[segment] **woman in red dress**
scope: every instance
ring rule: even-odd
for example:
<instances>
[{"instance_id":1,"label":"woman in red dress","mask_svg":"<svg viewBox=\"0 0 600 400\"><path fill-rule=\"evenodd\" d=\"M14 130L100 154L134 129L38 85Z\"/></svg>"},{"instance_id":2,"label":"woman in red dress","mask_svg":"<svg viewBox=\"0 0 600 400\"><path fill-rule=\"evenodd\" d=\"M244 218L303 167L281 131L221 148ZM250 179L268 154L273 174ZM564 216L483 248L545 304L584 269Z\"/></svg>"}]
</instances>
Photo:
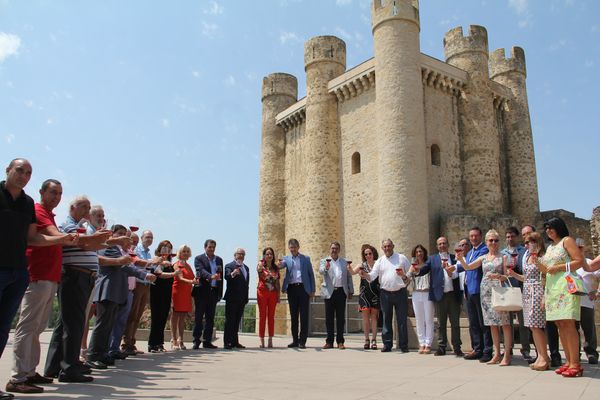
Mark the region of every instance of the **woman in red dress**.
<instances>
[{"instance_id":1,"label":"woman in red dress","mask_svg":"<svg viewBox=\"0 0 600 400\"><path fill-rule=\"evenodd\" d=\"M257 266L258 278L257 299L259 310L259 327L260 347L264 349L265 326L268 319L269 332L268 347L273 348L272 340L274 333L274 321L276 305L279 301L280 285L280 277L279 268L275 263L275 257L273 248L268 247L263 250L263 257Z\"/></svg>"},{"instance_id":2,"label":"woman in red dress","mask_svg":"<svg viewBox=\"0 0 600 400\"><path fill-rule=\"evenodd\" d=\"M178 261L174 265L176 275L173 282L172 293L172 303L173 311L171 317L172 349L178 349L182 350L186 349L183 338L185 326L185 320L187 316L192 310L192 298L191 293L193 284L197 283L194 272L187 261L191 256L191 249L187 245L183 245L178 249L177 254Z\"/></svg>"}]
</instances>

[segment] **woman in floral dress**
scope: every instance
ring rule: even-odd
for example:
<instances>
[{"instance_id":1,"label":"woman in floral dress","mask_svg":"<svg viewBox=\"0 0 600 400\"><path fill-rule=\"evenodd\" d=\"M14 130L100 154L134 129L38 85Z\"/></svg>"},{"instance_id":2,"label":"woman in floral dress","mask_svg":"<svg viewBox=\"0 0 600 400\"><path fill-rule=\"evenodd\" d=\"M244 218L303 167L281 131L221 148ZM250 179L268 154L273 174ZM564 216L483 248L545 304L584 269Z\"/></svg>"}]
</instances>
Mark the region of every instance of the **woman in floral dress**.
<instances>
[{"instance_id":1,"label":"woman in floral dress","mask_svg":"<svg viewBox=\"0 0 600 400\"><path fill-rule=\"evenodd\" d=\"M580 319L580 298L568 292L564 273L568 271L575 271L584 265L583 256L574 239L570 237L565 223L560 217L553 217L544 223L544 228L551 243L540 263L540 270L547 273L545 292L545 298L546 320L555 322L567 361L564 365L554 372L561 374L565 377L574 377L583 375L583 370L580 364L579 343L579 338L575 322Z\"/></svg>"},{"instance_id":2,"label":"woman in floral dress","mask_svg":"<svg viewBox=\"0 0 600 400\"><path fill-rule=\"evenodd\" d=\"M545 332L546 320L545 310L543 305L544 299L544 283L545 279L536 262L540 258L544 256L545 252L545 248L544 243L540 234L536 232L532 232L525 237L525 241L526 251L523 258L523 275L518 274L511 269L506 272L509 277L514 277L523 283L523 291L522 293L523 303L524 325L531 329L535 346L538 354L535 362L529 367L538 371L544 371L550 368L550 360L547 350L547 341Z\"/></svg>"},{"instance_id":3,"label":"woman in floral dress","mask_svg":"<svg viewBox=\"0 0 600 400\"><path fill-rule=\"evenodd\" d=\"M494 230L490 230L486 234L485 238L489 253L481 256L468 265L461 252L457 253L457 260L463 265L465 270L470 270L482 267L483 272L483 276L480 287L480 294L484 323L486 326L490 326L494 349L494 357L486 364L498 364L502 366L510 365L511 361L512 337L512 331L508 312L497 312L492 307L492 288L501 286L503 282L507 280L505 273L507 263L506 256L501 256L499 242L500 240L498 232ZM500 360L500 326L503 332L505 352L502 360Z\"/></svg>"}]
</instances>

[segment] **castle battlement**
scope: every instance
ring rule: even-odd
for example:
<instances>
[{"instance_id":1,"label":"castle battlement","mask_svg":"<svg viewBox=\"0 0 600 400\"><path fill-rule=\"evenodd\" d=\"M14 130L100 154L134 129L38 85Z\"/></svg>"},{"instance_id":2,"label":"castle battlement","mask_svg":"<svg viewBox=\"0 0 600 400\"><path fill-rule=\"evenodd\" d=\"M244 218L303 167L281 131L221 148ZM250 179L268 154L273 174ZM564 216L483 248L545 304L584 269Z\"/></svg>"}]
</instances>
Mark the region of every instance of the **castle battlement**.
<instances>
[{"instance_id":1,"label":"castle battlement","mask_svg":"<svg viewBox=\"0 0 600 400\"><path fill-rule=\"evenodd\" d=\"M304 44L304 54L305 70L317 63L324 62L331 62L339 64L345 69L346 63L346 45L344 41L335 36L318 36L310 39Z\"/></svg>"},{"instance_id":2,"label":"castle battlement","mask_svg":"<svg viewBox=\"0 0 600 400\"><path fill-rule=\"evenodd\" d=\"M459 27L452 29L445 34L444 41L444 45L445 57L447 61L454 57L458 56L465 53L481 53L488 57L488 36L486 28L478 25L469 25L469 35L464 35L463 28Z\"/></svg>"},{"instance_id":3,"label":"castle battlement","mask_svg":"<svg viewBox=\"0 0 600 400\"><path fill-rule=\"evenodd\" d=\"M505 57L505 48L498 49L491 53L489 58L490 70L490 76L492 79L499 75L514 72L520 73L526 76L526 63L524 50L520 47L512 47L510 52L511 56L510 58Z\"/></svg>"},{"instance_id":4,"label":"castle battlement","mask_svg":"<svg viewBox=\"0 0 600 400\"><path fill-rule=\"evenodd\" d=\"M389 20L396 19L400 19L412 22L419 26L420 17L419 14L419 4L418 0L373 0L372 5L372 30L374 31L381 24Z\"/></svg>"},{"instance_id":5,"label":"castle battlement","mask_svg":"<svg viewBox=\"0 0 600 400\"><path fill-rule=\"evenodd\" d=\"M274 95L287 95L296 99L297 99L298 86L296 77L290 74L284 73L273 73L263 78L262 93L261 99L263 100L268 97Z\"/></svg>"}]
</instances>

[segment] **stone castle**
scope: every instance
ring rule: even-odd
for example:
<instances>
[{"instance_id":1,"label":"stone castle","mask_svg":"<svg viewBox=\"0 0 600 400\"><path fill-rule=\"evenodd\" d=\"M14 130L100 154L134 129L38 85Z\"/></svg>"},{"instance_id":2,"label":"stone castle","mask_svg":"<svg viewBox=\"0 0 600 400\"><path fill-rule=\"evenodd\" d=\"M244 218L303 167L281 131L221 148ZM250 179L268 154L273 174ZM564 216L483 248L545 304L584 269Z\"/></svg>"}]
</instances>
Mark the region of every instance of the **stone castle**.
<instances>
[{"instance_id":1,"label":"stone castle","mask_svg":"<svg viewBox=\"0 0 600 400\"><path fill-rule=\"evenodd\" d=\"M451 245L476 225L485 230L495 226L503 236L506 226L532 224L539 226L542 216L539 207L535 159L526 86L526 65L524 50L514 46L508 56L502 48L489 53L487 30L480 26L471 26L467 33L460 27L450 30L444 37L445 62L421 53L419 7L418 0L374 0L372 6L373 58L347 71L345 42L334 36L316 36L305 43L304 54L307 89L305 98L298 100L297 78L289 74L275 73L264 78L262 89L262 151L260 177L259 251L269 245L280 255L287 251L286 240L293 237L300 241L301 251L311 257L317 269L319 259L327 254L330 242L336 240L342 243L342 254L358 262L362 243L370 243L379 249L382 239L390 237L396 244L396 250L407 255L418 242L435 252L435 239L442 233L448 236ZM581 227L589 243L589 222L572 216Z\"/></svg>"}]
</instances>

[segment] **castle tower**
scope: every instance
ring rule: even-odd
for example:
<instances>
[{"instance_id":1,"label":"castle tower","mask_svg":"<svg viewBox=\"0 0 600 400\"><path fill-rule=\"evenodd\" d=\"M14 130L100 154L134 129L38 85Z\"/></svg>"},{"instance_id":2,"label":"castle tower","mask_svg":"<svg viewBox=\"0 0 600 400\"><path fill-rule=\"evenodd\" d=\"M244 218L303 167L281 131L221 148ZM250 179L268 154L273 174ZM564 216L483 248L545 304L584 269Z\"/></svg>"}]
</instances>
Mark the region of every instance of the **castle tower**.
<instances>
[{"instance_id":1,"label":"castle tower","mask_svg":"<svg viewBox=\"0 0 600 400\"><path fill-rule=\"evenodd\" d=\"M515 46L511 50L511 58L506 59L504 49L499 49L490 54L490 61L491 79L507 87L512 92L512 97L508 103L508 110L505 114L506 140L506 148L511 214L515 216L521 224L534 224L539 213L539 203L536 170L534 151L526 85L526 66L524 50Z\"/></svg>"},{"instance_id":2,"label":"castle tower","mask_svg":"<svg viewBox=\"0 0 600 400\"><path fill-rule=\"evenodd\" d=\"M284 129L276 125L275 119L276 115L296 102L298 89L296 77L283 73L273 73L263 79L262 92L262 129L259 204L259 211L258 254L262 254L262 250L268 246L273 247L277 255L283 254L286 250L285 225L285 177L284 173L285 157L285 134Z\"/></svg>"},{"instance_id":3,"label":"castle tower","mask_svg":"<svg viewBox=\"0 0 600 400\"><path fill-rule=\"evenodd\" d=\"M328 82L346 71L346 44L340 39L333 36L319 36L306 41L304 48L304 55L307 89L306 101L305 144L306 187L304 213L306 236L300 238L301 251L315 260L327 254L331 240L342 241L341 186L340 159L340 130L336 96L328 91Z\"/></svg>"},{"instance_id":4,"label":"castle tower","mask_svg":"<svg viewBox=\"0 0 600 400\"><path fill-rule=\"evenodd\" d=\"M504 213L501 187L500 154L500 141L493 101L493 94L489 85L488 54L488 37L485 27L471 25L468 36L464 36L461 26L447 32L444 39L445 56L447 63L465 70L469 75L469 81L459 102L459 128L462 140L463 182L465 205L465 212L478 216L487 216Z\"/></svg>"},{"instance_id":5,"label":"castle tower","mask_svg":"<svg viewBox=\"0 0 600 400\"><path fill-rule=\"evenodd\" d=\"M410 248L416 243L429 244L429 223L427 169L428 155L426 149L422 80L421 76L420 29L418 2L409 0L374 0L372 7L372 29L374 40L376 91L375 111L376 125L375 136L378 142L379 158L379 233L381 239L390 238L397 242L396 250L409 255Z\"/></svg>"}]
</instances>

